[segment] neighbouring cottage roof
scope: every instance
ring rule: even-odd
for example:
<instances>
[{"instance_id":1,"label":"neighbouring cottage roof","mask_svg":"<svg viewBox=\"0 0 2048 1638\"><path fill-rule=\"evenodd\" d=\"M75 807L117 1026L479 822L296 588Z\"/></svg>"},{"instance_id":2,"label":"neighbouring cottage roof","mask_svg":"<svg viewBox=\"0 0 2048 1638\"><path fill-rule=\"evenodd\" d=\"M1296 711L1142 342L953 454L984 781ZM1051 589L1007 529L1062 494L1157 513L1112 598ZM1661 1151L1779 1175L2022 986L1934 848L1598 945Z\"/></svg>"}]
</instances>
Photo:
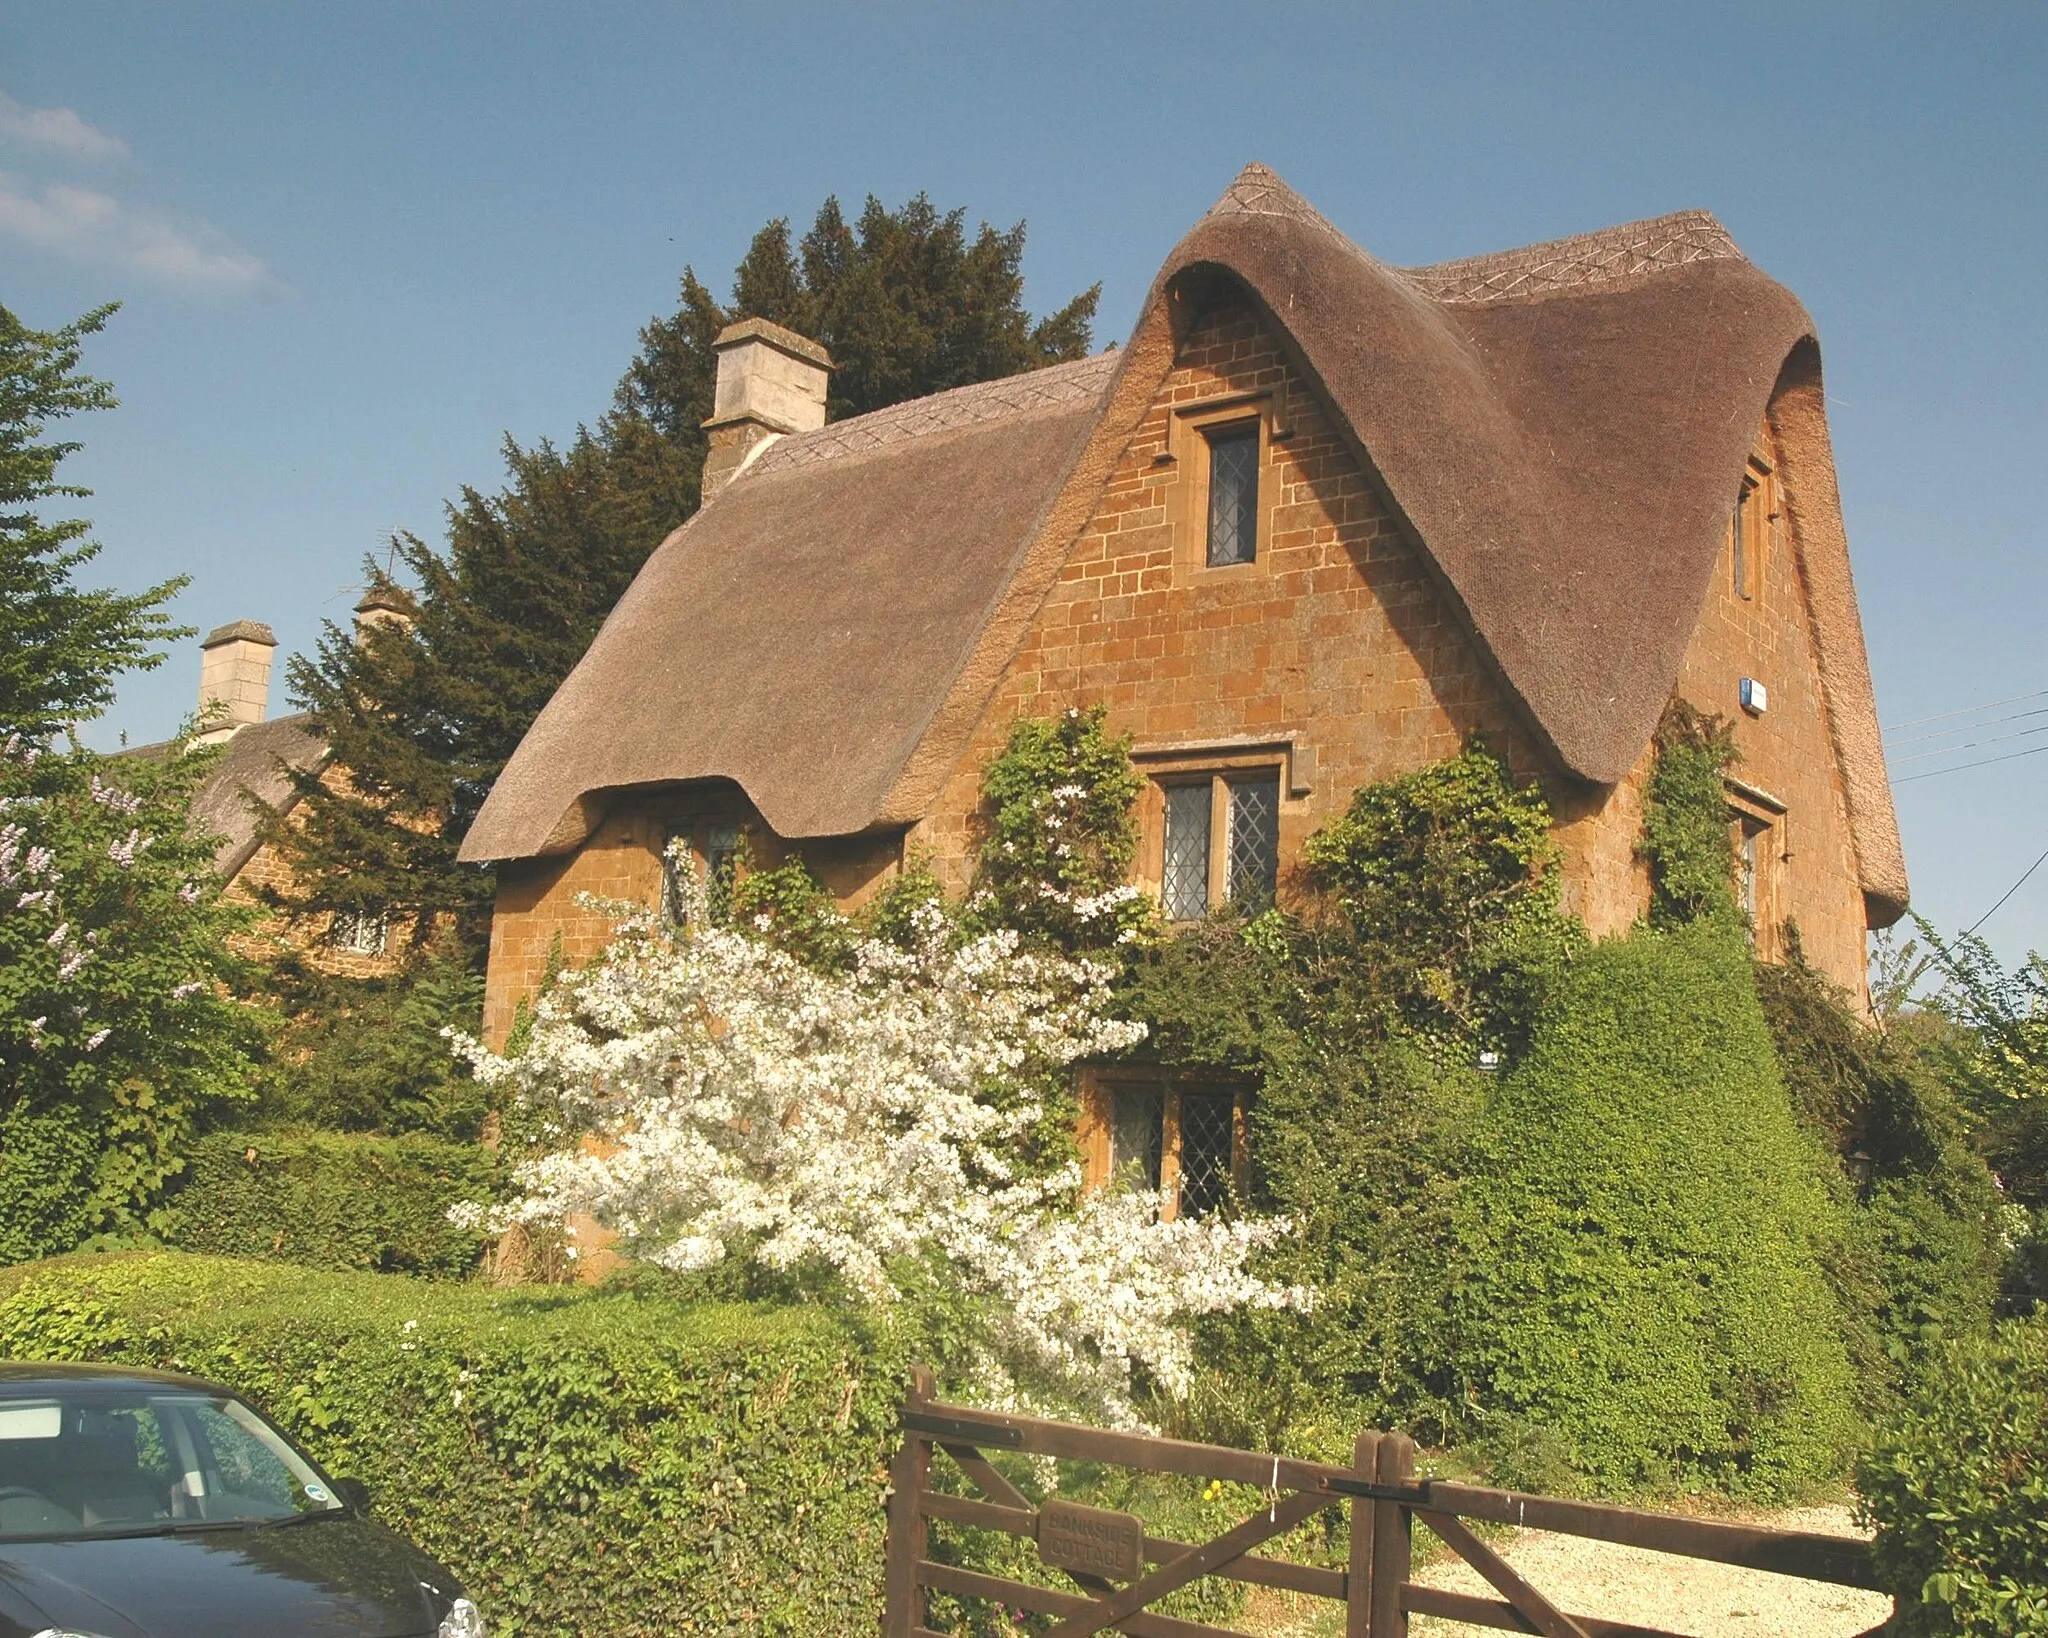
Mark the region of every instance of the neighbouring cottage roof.
<instances>
[{"instance_id":1,"label":"neighbouring cottage roof","mask_svg":"<svg viewBox=\"0 0 2048 1638\"><path fill-rule=\"evenodd\" d=\"M218 761L194 791L188 810L196 829L219 837L214 866L223 877L232 881L261 845L260 828L266 817L286 812L299 800L290 775L317 770L328 758L327 742L312 727L312 717L304 713L269 719L241 727L225 743ZM124 755L160 758L175 741L130 748Z\"/></svg>"},{"instance_id":2,"label":"neighbouring cottage roof","mask_svg":"<svg viewBox=\"0 0 2048 1638\"><path fill-rule=\"evenodd\" d=\"M734 779L780 835L839 835L914 818L965 745L1008 656L1171 360L1174 329L1219 276L1251 296L1354 436L1564 769L1597 784L1619 781L1638 760L1668 699L1703 607L1744 456L1768 406L1814 613L1815 638L1866 893L1879 916L1902 909L1907 890L1835 485L1812 323L1797 299L1749 262L1714 217L1698 210L1431 268L1395 269L1356 247L1265 167L1248 166L1162 267L1125 351L916 401L777 442L657 550L508 764L462 848L466 859L520 858L575 846L617 790L688 779Z\"/></svg>"}]
</instances>

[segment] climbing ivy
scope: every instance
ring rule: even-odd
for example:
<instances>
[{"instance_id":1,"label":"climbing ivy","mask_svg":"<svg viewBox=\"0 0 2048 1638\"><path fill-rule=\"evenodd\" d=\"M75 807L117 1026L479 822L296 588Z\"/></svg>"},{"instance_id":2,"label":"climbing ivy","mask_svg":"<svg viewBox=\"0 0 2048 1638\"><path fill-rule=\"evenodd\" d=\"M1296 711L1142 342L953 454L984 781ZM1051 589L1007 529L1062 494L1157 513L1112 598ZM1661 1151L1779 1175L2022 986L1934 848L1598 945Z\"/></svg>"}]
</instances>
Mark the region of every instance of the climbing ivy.
<instances>
[{"instance_id":1,"label":"climbing ivy","mask_svg":"<svg viewBox=\"0 0 2048 1638\"><path fill-rule=\"evenodd\" d=\"M1727 770L1738 757L1730 726L1717 715L1702 714L1683 700L1674 698L1657 729L1641 853L1650 865L1653 888L1652 923L1672 927L1708 917L1735 918L1739 913L1734 894L1734 862L1724 782Z\"/></svg>"},{"instance_id":2,"label":"climbing ivy","mask_svg":"<svg viewBox=\"0 0 2048 1638\"><path fill-rule=\"evenodd\" d=\"M1105 728L1106 707L1069 710L1054 719L1021 719L984 775L979 862L967 905L970 922L981 927L1004 927L1077 951L1136 942L1154 916L1146 895L1126 882L1136 846L1135 804L1143 782L1130 760L1128 736L1112 736Z\"/></svg>"}]
</instances>

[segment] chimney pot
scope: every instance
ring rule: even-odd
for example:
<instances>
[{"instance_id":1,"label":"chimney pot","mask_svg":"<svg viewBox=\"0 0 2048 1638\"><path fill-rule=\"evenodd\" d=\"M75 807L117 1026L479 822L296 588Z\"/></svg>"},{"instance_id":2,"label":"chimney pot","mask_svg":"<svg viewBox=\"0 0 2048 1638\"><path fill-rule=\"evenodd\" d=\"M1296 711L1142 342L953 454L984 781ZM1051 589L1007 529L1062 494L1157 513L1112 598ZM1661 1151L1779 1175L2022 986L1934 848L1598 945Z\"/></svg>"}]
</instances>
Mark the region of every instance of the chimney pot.
<instances>
[{"instance_id":1,"label":"chimney pot","mask_svg":"<svg viewBox=\"0 0 2048 1638\"><path fill-rule=\"evenodd\" d=\"M201 674L199 694L200 743L217 743L232 737L240 728L264 720L267 714L267 692L277 640L270 626L253 620L239 620L212 630L201 642Z\"/></svg>"},{"instance_id":2,"label":"chimney pot","mask_svg":"<svg viewBox=\"0 0 2048 1638\"><path fill-rule=\"evenodd\" d=\"M409 628L415 621L415 607L411 598L404 590L386 581L371 586L364 596L354 607L354 636L357 646L361 646L373 630L386 627Z\"/></svg>"},{"instance_id":3,"label":"chimney pot","mask_svg":"<svg viewBox=\"0 0 2048 1638\"><path fill-rule=\"evenodd\" d=\"M832 361L824 347L792 331L763 319L749 319L726 327L713 341L717 360L713 415L704 423L710 437L702 484L702 499L709 500L777 437L822 428L826 417L826 389Z\"/></svg>"}]
</instances>

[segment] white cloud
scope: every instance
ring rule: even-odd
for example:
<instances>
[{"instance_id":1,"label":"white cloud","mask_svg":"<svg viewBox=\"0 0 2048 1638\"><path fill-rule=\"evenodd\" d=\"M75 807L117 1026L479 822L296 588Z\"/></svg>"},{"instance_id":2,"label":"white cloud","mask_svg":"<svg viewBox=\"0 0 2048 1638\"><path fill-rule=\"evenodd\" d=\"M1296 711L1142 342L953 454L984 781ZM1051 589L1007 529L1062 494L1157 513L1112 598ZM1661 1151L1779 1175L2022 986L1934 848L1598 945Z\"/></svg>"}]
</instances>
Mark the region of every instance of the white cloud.
<instances>
[{"instance_id":1,"label":"white cloud","mask_svg":"<svg viewBox=\"0 0 2048 1638\"><path fill-rule=\"evenodd\" d=\"M233 247L216 231L202 224L180 225L160 213L123 204L107 194L54 182L33 193L23 178L0 171L0 234L82 260L117 265L165 284L188 289L237 292L268 282L270 275L261 259Z\"/></svg>"},{"instance_id":2,"label":"white cloud","mask_svg":"<svg viewBox=\"0 0 2048 1638\"><path fill-rule=\"evenodd\" d=\"M130 151L124 141L97 128L69 108L30 109L5 93L0 91L0 136L30 145L63 151L92 160L113 160L127 157Z\"/></svg>"}]
</instances>

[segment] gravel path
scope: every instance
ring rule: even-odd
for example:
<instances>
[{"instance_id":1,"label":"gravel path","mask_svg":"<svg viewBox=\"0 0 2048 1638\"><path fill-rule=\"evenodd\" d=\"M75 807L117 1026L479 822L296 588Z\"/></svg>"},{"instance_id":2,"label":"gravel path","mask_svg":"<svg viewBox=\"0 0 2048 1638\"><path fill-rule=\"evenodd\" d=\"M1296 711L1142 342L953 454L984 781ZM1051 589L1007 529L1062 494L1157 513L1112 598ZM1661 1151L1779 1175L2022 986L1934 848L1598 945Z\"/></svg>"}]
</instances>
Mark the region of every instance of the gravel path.
<instances>
[{"instance_id":1,"label":"gravel path","mask_svg":"<svg viewBox=\"0 0 2048 1638\"><path fill-rule=\"evenodd\" d=\"M1891 1601L1882 1595L1580 1538L1536 1532L1514 1532L1491 1541L1496 1550L1561 1609L1706 1638L1855 1638L1890 1615ZM1279 1638L1318 1638L1342 1631L1341 1615L1325 1604L1314 1615L1288 1598L1255 1599L1250 1630ZM1753 1521L1778 1528L1848 1536L1858 1535L1847 1506L1830 1506L1757 1515ZM1426 1585L1489 1597L1499 1596L1463 1561L1448 1557L1418 1569L1414 1579ZM1411 1638L1481 1638L1494 1630L1428 1617L1414 1618Z\"/></svg>"}]
</instances>

